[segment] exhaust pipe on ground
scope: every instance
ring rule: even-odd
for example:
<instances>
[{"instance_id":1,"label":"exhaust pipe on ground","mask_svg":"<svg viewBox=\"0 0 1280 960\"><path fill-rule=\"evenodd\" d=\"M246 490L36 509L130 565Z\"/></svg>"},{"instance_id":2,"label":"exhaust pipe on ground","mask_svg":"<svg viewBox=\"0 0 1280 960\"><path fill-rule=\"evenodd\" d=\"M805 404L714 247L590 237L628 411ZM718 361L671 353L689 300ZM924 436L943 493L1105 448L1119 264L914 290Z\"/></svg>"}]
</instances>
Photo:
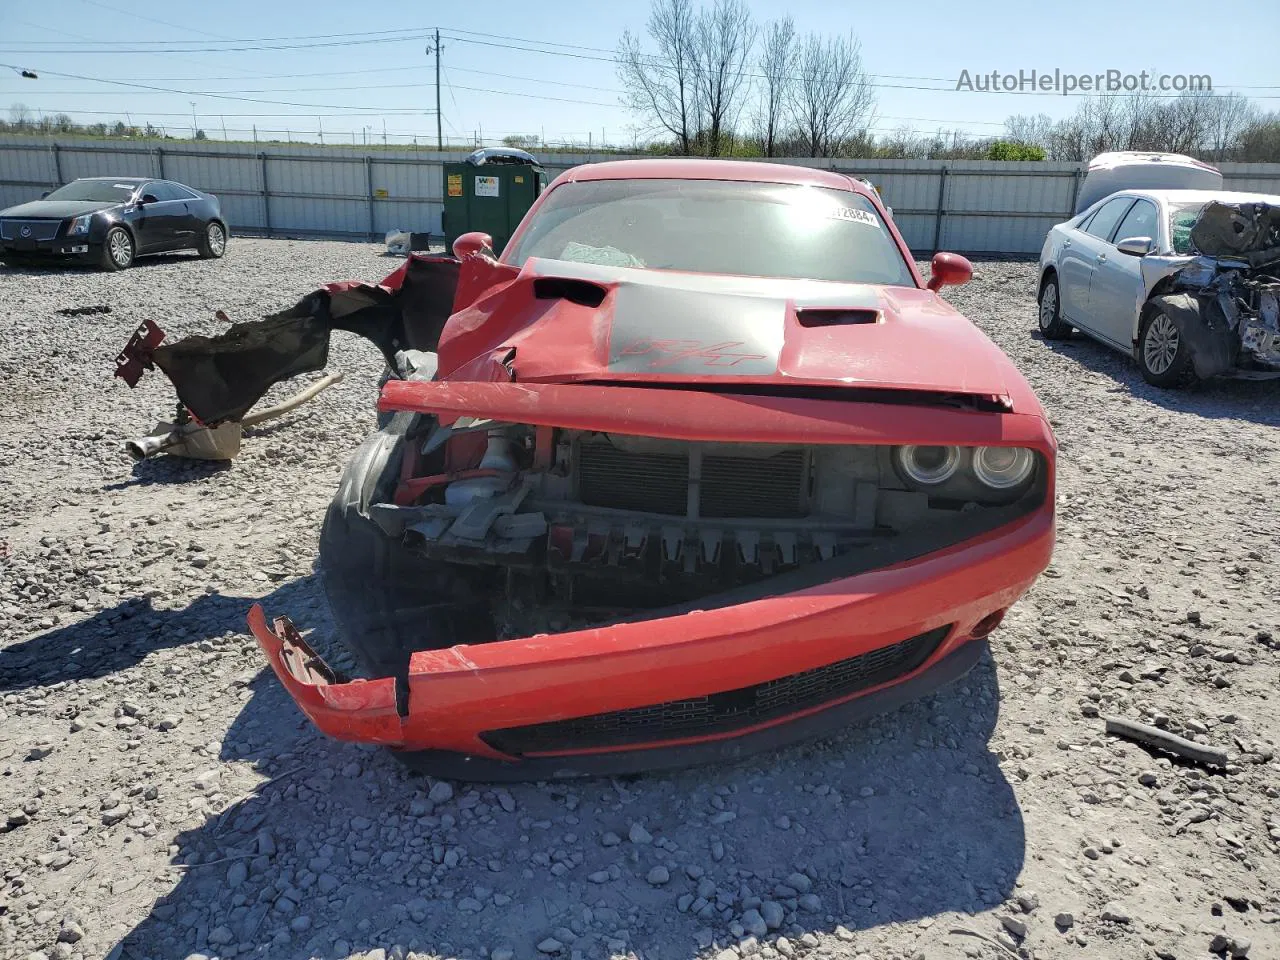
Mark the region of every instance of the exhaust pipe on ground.
<instances>
[{"instance_id":1,"label":"exhaust pipe on ground","mask_svg":"<svg viewBox=\"0 0 1280 960\"><path fill-rule=\"evenodd\" d=\"M233 421L210 428L195 422L180 425L168 422L158 423L150 435L128 441L124 445L125 452L137 462L162 453L166 453L190 459L209 460L230 460L239 452L243 430L241 422Z\"/></svg>"},{"instance_id":2,"label":"exhaust pipe on ground","mask_svg":"<svg viewBox=\"0 0 1280 960\"><path fill-rule=\"evenodd\" d=\"M343 378L341 371L329 374L300 392L276 405L247 416L241 421L230 421L211 428L193 421L183 424L163 422L157 424L151 434L125 442L124 450L134 461L141 461L162 453L193 459L208 460L230 460L239 452L244 428L256 426L291 412Z\"/></svg>"}]
</instances>

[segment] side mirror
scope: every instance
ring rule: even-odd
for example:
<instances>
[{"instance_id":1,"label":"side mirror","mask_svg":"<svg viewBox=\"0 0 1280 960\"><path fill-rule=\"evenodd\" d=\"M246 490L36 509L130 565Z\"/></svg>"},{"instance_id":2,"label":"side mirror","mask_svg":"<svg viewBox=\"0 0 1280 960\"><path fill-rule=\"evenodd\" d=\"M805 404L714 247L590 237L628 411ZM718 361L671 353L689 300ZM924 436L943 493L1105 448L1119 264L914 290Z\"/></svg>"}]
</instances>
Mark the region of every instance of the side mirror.
<instances>
[{"instance_id":1,"label":"side mirror","mask_svg":"<svg viewBox=\"0 0 1280 960\"><path fill-rule=\"evenodd\" d=\"M157 203L158 199L155 195L149 194L144 194L139 201L139 205Z\"/></svg>"},{"instance_id":2,"label":"side mirror","mask_svg":"<svg viewBox=\"0 0 1280 960\"><path fill-rule=\"evenodd\" d=\"M491 236L483 232L473 231L459 236L453 243L453 252L456 258L462 260L479 253L487 252L492 256L493 241Z\"/></svg>"},{"instance_id":3,"label":"side mirror","mask_svg":"<svg viewBox=\"0 0 1280 960\"><path fill-rule=\"evenodd\" d=\"M972 277L973 270L971 262L966 258L957 254L945 252L939 252L934 255L931 262L931 275L927 285L928 289L935 292L945 285L961 285L968 282Z\"/></svg>"},{"instance_id":4,"label":"side mirror","mask_svg":"<svg viewBox=\"0 0 1280 960\"><path fill-rule=\"evenodd\" d=\"M45 199L46 198L50 195L51 191L45 191L41 193L41 199Z\"/></svg>"},{"instance_id":5,"label":"side mirror","mask_svg":"<svg viewBox=\"0 0 1280 960\"><path fill-rule=\"evenodd\" d=\"M1144 257L1153 251L1155 245L1151 237L1129 237L1117 242L1116 246L1118 251L1127 255L1138 257Z\"/></svg>"}]
</instances>

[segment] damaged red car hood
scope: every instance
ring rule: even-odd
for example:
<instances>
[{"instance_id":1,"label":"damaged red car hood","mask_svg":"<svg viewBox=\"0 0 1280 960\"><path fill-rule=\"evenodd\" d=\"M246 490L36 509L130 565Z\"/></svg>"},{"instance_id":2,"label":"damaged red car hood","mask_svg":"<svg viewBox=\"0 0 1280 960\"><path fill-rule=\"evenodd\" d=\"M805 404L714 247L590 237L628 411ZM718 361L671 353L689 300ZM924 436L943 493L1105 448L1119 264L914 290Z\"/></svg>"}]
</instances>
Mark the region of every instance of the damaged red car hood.
<instances>
[{"instance_id":1,"label":"damaged red car hood","mask_svg":"<svg viewBox=\"0 0 1280 960\"><path fill-rule=\"evenodd\" d=\"M627 381L860 387L1006 397L1021 379L1002 352L963 316L932 291L909 287L695 274L531 259L510 281L493 288L451 319L440 340L441 370L447 379L486 379L474 366L499 361L521 382ZM501 339L489 339L480 355L464 347L468 334L497 329ZM450 363L452 356L472 362Z\"/></svg>"}]
</instances>

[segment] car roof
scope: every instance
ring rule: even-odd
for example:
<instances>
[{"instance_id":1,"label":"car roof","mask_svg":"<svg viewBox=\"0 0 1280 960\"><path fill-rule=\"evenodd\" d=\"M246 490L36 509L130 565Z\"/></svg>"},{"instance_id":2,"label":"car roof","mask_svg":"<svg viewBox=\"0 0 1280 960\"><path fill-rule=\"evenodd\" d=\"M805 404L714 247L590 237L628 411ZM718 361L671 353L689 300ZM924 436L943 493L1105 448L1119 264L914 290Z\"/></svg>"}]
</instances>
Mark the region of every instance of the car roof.
<instances>
[{"instance_id":1,"label":"car roof","mask_svg":"<svg viewBox=\"0 0 1280 960\"><path fill-rule=\"evenodd\" d=\"M138 184L137 183L149 182L157 178L150 178L129 176L123 177L87 177L77 178L77 181L96 181Z\"/></svg>"},{"instance_id":2,"label":"car roof","mask_svg":"<svg viewBox=\"0 0 1280 960\"><path fill-rule=\"evenodd\" d=\"M1171 189L1133 189L1120 191L1110 196L1144 196L1168 203L1206 203L1213 200L1230 203L1262 202L1280 205L1280 196L1253 192L1188 189Z\"/></svg>"},{"instance_id":3,"label":"car roof","mask_svg":"<svg viewBox=\"0 0 1280 960\"><path fill-rule=\"evenodd\" d=\"M665 158L611 161L583 165L566 171L559 179L566 181L587 181L641 179L674 179L758 182L828 187L870 196L872 191L849 176L831 171L777 163L698 158Z\"/></svg>"}]
</instances>

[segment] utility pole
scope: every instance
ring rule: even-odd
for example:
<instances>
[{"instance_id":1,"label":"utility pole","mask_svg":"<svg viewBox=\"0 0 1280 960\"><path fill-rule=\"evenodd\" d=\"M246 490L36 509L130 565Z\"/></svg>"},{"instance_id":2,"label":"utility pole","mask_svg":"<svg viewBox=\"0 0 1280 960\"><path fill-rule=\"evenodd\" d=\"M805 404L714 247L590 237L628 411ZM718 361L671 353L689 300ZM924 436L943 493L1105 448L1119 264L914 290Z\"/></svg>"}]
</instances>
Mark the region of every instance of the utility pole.
<instances>
[{"instance_id":1,"label":"utility pole","mask_svg":"<svg viewBox=\"0 0 1280 960\"><path fill-rule=\"evenodd\" d=\"M198 125L196 113L196 101L189 101L192 109L192 138L195 139L196 137Z\"/></svg>"},{"instance_id":2,"label":"utility pole","mask_svg":"<svg viewBox=\"0 0 1280 960\"><path fill-rule=\"evenodd\" d=\"M440 39L440 33L437 27L434 36L434 46L427 47L427 53L435 56L435 83L437 130L437 151L443 151L441 103L440 83L441 75L441 53L443 49Z\"/></svg>"},{"instance_id":3,"label":"utility pole","mask_svg":"<svg viewBox=\"0 0 1280 960\"><path fill-rule=\"evenodd\" d=\"M383 137L384 149L387 145L387 131L386 126L385 119L384 117L382 121L383 133Z\"/></svg>"}]
</instances>

